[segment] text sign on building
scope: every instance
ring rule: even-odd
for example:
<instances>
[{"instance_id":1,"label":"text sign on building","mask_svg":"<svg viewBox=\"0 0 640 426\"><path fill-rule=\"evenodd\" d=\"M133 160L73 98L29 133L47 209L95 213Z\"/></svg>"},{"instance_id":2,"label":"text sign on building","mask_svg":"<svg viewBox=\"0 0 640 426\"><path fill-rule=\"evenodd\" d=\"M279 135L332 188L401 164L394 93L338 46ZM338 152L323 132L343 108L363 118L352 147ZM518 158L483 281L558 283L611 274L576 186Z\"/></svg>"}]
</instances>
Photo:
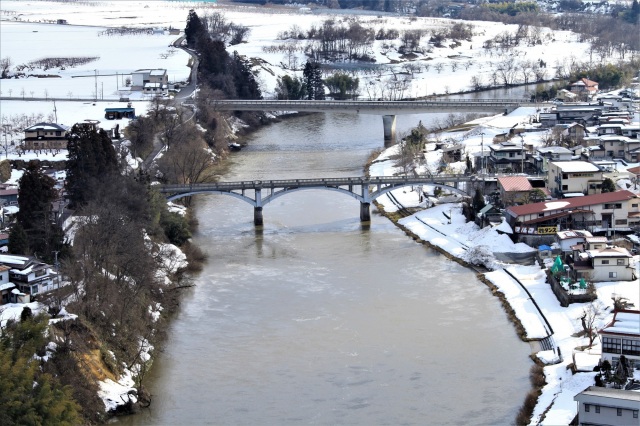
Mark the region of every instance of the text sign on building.
<instances>
[{"instance_id":1,"label":"text sign on building","mask_svg":"<svg viewBox=\"0 0 640 426\"><path fill-rule=\"evenodd\" d=\"M547 226L545 227L538 227L537 229L537 233L542 235L555 234L557 231L557 227L555 226Z\"/></svg>"}]
</instances>

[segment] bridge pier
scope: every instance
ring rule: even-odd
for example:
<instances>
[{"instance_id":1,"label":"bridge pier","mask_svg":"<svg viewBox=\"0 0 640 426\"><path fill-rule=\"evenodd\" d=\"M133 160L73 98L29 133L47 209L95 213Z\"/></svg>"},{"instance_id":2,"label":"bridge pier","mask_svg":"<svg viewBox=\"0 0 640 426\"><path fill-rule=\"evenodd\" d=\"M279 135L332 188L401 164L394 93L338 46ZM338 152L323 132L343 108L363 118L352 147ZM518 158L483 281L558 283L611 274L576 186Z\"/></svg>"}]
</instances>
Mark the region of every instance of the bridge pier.
<instances>
[{"instance_id":1,"label":"bridge pier","mask_svg":"<svg viewBox=\"0 0 640 426\"><path fill-rule=\"evenodd\" d=\"M254 225L257 226L263 226L263 207L254 207Z\"/></svg>"},{"instance_id":2,"label":"bridge pier","mask_svg":"<svg viewBox=\"0 0 640 426\"><path fill-rule=\"evenodd\" d=\"M361 202L360 205L360 220L363 222L369 222L371 221L370 210L370 203Z\"/></svg>"},{"instance_id":3,"label":"bridge pier","mask_svg":"<svg viewBox=\"0 0 640 426\"><path fill-rule=\"evenodd\" d=\"M396 119L396 115L383 115L382 118L383 119L384 137L385 140L395 140Z\"/></svg>"}]
</instances>

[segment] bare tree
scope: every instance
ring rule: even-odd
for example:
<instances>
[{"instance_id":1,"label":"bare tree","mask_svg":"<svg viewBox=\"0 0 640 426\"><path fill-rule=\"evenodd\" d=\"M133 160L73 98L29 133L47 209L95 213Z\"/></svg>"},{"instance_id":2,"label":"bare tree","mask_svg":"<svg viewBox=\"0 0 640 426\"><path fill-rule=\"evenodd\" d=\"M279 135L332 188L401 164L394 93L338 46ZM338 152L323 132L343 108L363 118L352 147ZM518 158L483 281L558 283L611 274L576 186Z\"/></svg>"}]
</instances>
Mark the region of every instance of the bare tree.
<instances>
[{"instance_id":1,"label":"bare tree","mask_svg":"<svg viewBox=\"0 0 640 426\"><path fill-rule=\"evenodd\" d=\"M582 315L579 319L580 319L583 330L584 335L588 337L589 341L588 348L592 347L593 343L597 336L598 325L598 321L601 319L602 315L600 308L593 303L591 303L583 308Z\"/></svg>"}]
</instances>

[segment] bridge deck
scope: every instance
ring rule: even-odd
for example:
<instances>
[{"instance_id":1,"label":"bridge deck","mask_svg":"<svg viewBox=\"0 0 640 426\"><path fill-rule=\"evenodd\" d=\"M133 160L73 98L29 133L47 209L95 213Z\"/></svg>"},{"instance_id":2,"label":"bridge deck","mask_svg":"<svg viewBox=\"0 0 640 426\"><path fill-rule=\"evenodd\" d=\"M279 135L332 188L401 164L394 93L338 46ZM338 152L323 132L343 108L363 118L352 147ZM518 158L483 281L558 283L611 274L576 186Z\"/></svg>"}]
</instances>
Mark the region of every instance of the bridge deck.
<instances>
[{"instance_id":1,"label":"bridge deck","mask_svg":"<svg viewBox=\"0 0 640 426\"><path fill-rule=\"evenodd\" d=\"M170 194L188 192L226 191L254 189L255 190L266 189L326 187L352 186L373 185L423 184L467 182L476 180L476 176L460 175L439 175L431 177L373 177L369 178L363 177L327 178L307 179L265 180L209 183L193 184L170 184L160 186L160 193Z\"/></svg>"},{"instance_id":2,"label":"bridge deck","mask_svg":"<svg viewBox=\"0 0 640 426\"><path fill-rule=\"evenodd\" d=\"M511 110L521 106L536 107L540 108L546 105L525 101L521 99L497 99L479 100L457 99L453 100L396 101L346 101L324 100L215 100L210 102L213 107L219 110L272 111L340 112L374 114L387 114L391 115L427 112L502 112L506 109Z\"/></svg>"}]
</instances>

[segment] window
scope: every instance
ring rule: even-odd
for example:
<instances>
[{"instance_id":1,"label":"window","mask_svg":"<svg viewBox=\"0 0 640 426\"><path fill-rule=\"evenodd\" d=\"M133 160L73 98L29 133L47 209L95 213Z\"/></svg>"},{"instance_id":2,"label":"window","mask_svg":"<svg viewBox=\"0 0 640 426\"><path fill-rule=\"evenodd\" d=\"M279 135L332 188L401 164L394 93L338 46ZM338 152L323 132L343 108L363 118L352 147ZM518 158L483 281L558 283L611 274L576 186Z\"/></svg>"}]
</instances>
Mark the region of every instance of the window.
<instances>
[{"instance_id":1,"label":"window","mask_svg":"<svg viewBox=\"0 0 640 426\"><path fill-rule=\"evenodd\" d=\"M617 259L617 265L624 265L624 259Z\"/></svg>"},{"instance_id":2,"label":"window","mask_svg":"<svg viewBox=\"0 0 640 426\"><path fill-rule=\"evenodd\" d=\"M568 179L568 175L567 173L563 173L562 175L562 179Z\"/></svg>"},{"instance_id":3,"label":"window","mask_svg":"<svg viewBox=\"0 0 640 426\"><path fill-rule=\"evenodd\" d=\"M562 185L562 190L564 191L568 190L568 185Z\"/></svg>"},{"instance_id":4,"label":"window","mask_svg":"<svg viewBox=\"0 0 640 426\"><path fill-rule=\"evenodd\" d=\"M610 264L609 263L609 260L603 260L602 259L601 264L606 265Z\"/></svg>"},{"instance_id":5,"label":"window","mask_svg":"<svg viewBox=\"0 0 640 426\"><path fill-rule=\"evenodd\" d=\"M622 408L617 408L617 416L622 416Z\"/></svg>"},{"instance_id":6,"label":"window","mask_svg":"<svg viewBox=\"0 0 640 426\"><path fill-rule=\"evenodd\" d=\"M609 278L617 278L617 272L609 272Z\"/></svg>"},{"instance_id":7,"label":"window","mask_svg":"<svg viewBox=\"0 0 640 426\"><path fill-rule=\"evenodd\" d=\"M596 413L600 413L600 407L599 405L595 405L595 411Z\"/></svg>"},{"instance_id":8,"label":"window","mask_svg":"<svg viewBox=\"0 0 640 426\"><path fill-rule=\"evenodd\" d=\"M585 402L584 407L584 411L586 412L590 412L590 408L589 404L586 404Z\"/></svg>"},{"instance_id":9,"label":"window","mask_svg":"<svg viewBox=\"0 0 640 426\"><path fill-rule=\"evenodd\" d=\"M624 339L622 339L622 354L628 355L639 356L640 356L640 340Z\"/></svg>"},{"instance_id":10,"label":"window","mask_svg":"<svg viewBox=\"0 0 640 426\"><path fill-rule=\"evenodd\" d=\"M638 416L638 411L640 410L633 410L633 418L636 418L637 420Z\"/></svg>"},{"instance_id":11,"label":"window","mask_svg":"<svg viewBox=\"0 0 640 426\"><path fill-rule=\"evenodd\" d=\"M604 336L602 339L602 351L606 353L620 353L621 349L621 339L617 338L608 337Z\"/></svg>"}]
</instances>

